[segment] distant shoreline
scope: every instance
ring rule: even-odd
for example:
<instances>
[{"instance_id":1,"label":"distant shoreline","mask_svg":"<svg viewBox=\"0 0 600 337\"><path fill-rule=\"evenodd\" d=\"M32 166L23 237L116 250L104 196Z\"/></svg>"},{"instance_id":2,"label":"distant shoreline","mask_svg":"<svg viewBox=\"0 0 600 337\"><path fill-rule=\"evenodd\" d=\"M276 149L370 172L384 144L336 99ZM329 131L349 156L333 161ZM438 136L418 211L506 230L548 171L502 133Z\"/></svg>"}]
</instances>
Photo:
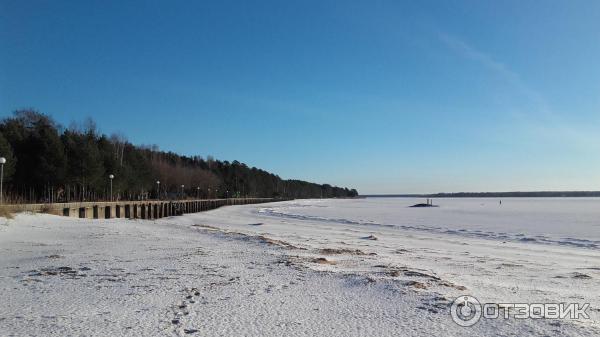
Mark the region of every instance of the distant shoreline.
<instances>
[{"instance_id":1,"label":"distant shoreline","mask_svg":"<svg viewBox=\"0 0 600 337\"><path fill-rule=\"evenodd\" d=\"M383 198L390 197L435 198L494 198L505 197L503 198L512 197L600 197L600 191L538 191L522 192L468 192L446 193L424 194L381 194L361 195L358 197L379 197Z\"/></svg>"}]
</instances>

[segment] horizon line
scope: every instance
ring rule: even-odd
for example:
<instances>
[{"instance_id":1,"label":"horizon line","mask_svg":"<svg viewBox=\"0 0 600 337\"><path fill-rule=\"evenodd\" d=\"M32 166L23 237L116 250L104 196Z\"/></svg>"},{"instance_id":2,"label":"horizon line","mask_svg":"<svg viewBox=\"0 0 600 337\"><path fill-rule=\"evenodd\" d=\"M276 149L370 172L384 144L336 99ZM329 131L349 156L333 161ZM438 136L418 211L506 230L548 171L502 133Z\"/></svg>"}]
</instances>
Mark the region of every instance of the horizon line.
<instances>
[{"instance_id":1,"label":"horizon line","mask_svg":"<svg viewBox=\"0 0 600 337\"><path fill-rule=\"evenodd\" d=\"M494 194L492 195L521 194L596 194L600 197L600 190L534 190L530 191L508 191L468 192L463 191L461 192L446 192L424 193L379 193L359 194L359 196L364 197L391 197L396 196L400 197L423 196L434 196L479 195L487 195Z\"/></svg>"}]
</instances>

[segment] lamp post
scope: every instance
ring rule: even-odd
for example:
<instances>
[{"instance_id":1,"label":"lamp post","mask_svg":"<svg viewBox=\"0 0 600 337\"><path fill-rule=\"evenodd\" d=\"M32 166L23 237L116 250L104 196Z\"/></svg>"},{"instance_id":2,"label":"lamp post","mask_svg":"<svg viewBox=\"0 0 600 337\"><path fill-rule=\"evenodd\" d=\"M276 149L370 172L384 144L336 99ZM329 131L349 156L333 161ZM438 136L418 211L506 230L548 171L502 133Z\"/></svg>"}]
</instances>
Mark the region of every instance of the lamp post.
<instances>
[{"instance_id":1,"label":"lamp post","mask_svg":"<svg viewBox=\"0 0 600 337\"><path fill-rule=\"evenodd\" d=\"M110 183L110 200L112 203L113 199L113 183L114 175L112 174L109 175Z\"/></svg>"},{"instance_id":2,"label":"lamp post","mask_svg":"<svg viewBox=\"0 0 600 337\"><path fill-rule=\"evenodd\" d=\"M197 200L199 200L200 187L197 187Z\"/></svg>"},{"instance_id":3,"label":"lamp post","mask_svg":"<svg viewBox=\"0 0 600 337\"><path fill-rule=\"evenodd\" d=\"M211 191L209 187L208 189L208 193L207 197L210 198L211 196L210 191Z\"/></svg>"},{"instance_id":4,"label":"lamp post","mask_svg":"<svg viewBox=\"0 0 600 337\"><path fill-rule=\"evenodd\" d=\"M157 180L156 182L157 186L157 199L160 200L160 181Z\"/></svg>"},{"instance_id":5,"label":"lamp post","mask_svg":"<svg viewBox=\"0 0 600 337\"><path fill-rule=\"evenodd\" d=\"M6 158L2 157L0 157L0 166L1 164L0 171L0 204L4 203L3 202L3 169L4 165L6 162Z\"/></svg>"},{"instance_id":6,"label":"lamp post","mask_svg":"<svg viewBox=\"0 0 600 337\"><path fill-rule=\"evenodd\" d=\"M184 196L184 186L182 183L181 188L181 197L183 200Z\"/></svg>"}]
</instances>

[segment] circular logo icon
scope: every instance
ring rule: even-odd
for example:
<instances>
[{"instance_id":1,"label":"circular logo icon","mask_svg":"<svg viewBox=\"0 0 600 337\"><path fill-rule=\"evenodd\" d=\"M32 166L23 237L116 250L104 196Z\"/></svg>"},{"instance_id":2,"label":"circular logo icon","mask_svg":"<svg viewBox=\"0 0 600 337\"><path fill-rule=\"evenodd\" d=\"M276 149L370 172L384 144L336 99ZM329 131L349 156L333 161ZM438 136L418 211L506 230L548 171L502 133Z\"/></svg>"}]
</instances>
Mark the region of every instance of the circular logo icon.
<instances>
[{"instance_id":1,"label":"circular logo icon","mask_svg":"<svg viewBox=\"0 0 600 337\"><path fill-rule=\"evenodd\" d=\"M463 295L456 298L453 302L450 309L451 314L453 321L459 325L464 327L468 327L472 326L478 322L482 315L482 308L480 303L475 297L467 295Z\"/></svg>"}]
</instances>

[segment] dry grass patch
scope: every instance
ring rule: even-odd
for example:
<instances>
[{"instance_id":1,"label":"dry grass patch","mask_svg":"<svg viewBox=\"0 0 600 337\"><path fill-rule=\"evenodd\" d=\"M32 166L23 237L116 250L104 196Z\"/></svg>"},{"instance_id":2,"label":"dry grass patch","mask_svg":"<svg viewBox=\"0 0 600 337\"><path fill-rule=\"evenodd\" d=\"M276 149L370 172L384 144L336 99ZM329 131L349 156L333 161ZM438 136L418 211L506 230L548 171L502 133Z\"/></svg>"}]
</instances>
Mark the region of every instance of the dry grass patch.
<instances>
[{"instance_id":1,"label":"dry grass patch","mask_svg":"<svg viewBox=\"0 0 600 337\"><path fill-rule=\"evenodd\" d=\"M468 289L466 287L461 285L457 285L447 281L443 281L439 282L440 285L452 288L463 291Z\"/></svg>"},{"instance_id":2,"label":"dry grass patch","mask_svg":"<svg viewBox=\"0 0 600 337\"><path fill-rule=\"evenodd\" d=\"M0 217L3 217L7 219L12 219L14 216L13 212L8 207L4 207L0 206Z\"/></svg>"},{"instance_id":3,"label":"dry grass patch","mask_svg":"<svg viewBox=\"0 0 600 337\"><path fill-rule=\"evenodd\" d=\"M388 272L388 275L393 277L397 277L401 275L401 271L397 270L393 270Z\"/></svg>"},{"instance_id":4,"label":"dry grass patch","mask_svg":"<svg viewBox=\"0 0 600 337\"><path fill-rule=\"evenodd\" d=\"M406 283L406 285L417 289L427 289L427 285L421 282L415 281L410 281Z\"/></svg>"},{"instance_id":5,"label":"dry grass patch","mask_svg":"<svg viewBox=\"0 0 600 337\"><path fill-rule=\"evenodd\" d=\"M375 253L366 253L363 251L359 249L355 249L335 248L325 248L318 251L322 254L329 255L351 254L349 255L375 255Z\"/></svg>"},{"instance_id":6,"label":"dry grass patch","mask_svg":"<svg viewBox=\"0 0 600 337\"><path fill-rule=\"evenodd\" d=\"M260 235L255 237L264 243L281 247L288 249L299 249L303 250L305 249L296 246L284 241L270 238L266 237L262 235Z\"/></svg>"},{"instance_id":7,"label":"dry grass patch","mask_svg":"<svg viewBox=\"0 0 600 337\"><path fill-rule=\"evenodd\" d=\"M323 257L319 257L312 260L313 263L324 264L329 265L333 265L338 264L335 261L329 260Z\"/></svg>"}]
</instances>

